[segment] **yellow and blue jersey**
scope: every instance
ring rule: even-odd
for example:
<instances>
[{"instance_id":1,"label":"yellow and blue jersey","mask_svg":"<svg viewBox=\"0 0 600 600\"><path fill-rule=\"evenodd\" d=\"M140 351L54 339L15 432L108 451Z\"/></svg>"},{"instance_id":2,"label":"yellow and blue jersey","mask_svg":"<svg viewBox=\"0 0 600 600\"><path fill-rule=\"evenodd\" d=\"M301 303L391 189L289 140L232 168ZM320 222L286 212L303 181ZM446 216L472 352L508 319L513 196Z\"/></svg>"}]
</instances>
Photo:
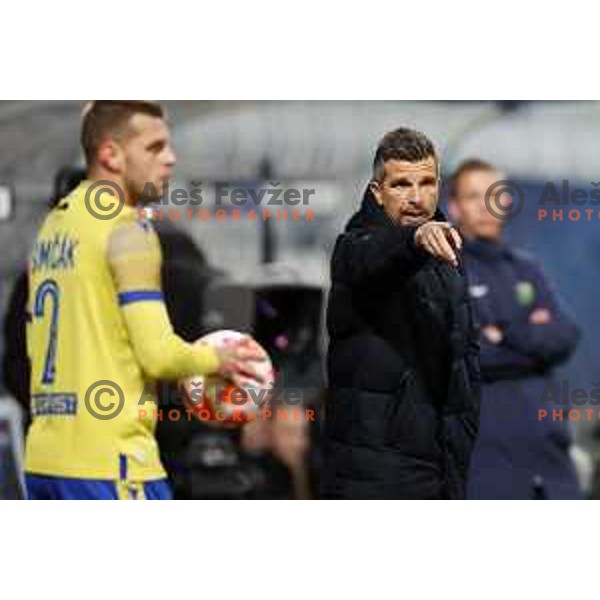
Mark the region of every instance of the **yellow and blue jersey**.
<instances>
[{"instance_id":1,"label":"yellow and blue jersey","mask_svg":"<svg viewBox=\"0 0 600 600\"><path fill-rule=\"evenodd\" d=\"M139 408L149 408L147 381L133 351L120 306L135 301L162 301L161 292L157 289L132 291L119 297L107 258L108 245L111 233L126 222L139 225L134 207L125 206L115 218L107 220L96 219L86 208L84 197L90 182L86 182L59 203L46 217L30 257L29 270L30 285L29 300L28 350L31 362L31 394L33 423L28 434L26 452L26 470L31 473L91 479L118 479L123 473L122 455L127 458L127 477L142 481L165 477L154 435L153 411L148 409L146 418L140 418ZM121 402L123 408L111 418L100 418L117 411Z\"/></svg>"}]
</instances>

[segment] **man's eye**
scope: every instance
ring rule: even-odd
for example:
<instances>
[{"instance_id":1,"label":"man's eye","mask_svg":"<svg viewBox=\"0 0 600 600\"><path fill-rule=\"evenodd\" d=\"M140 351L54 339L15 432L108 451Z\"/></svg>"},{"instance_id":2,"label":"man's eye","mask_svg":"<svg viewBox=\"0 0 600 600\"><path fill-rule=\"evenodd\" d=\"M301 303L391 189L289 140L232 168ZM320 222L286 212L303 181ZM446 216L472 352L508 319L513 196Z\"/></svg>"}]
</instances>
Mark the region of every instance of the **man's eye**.
<instances>
[{"instance_id":1,"label":"man's eye","mask_svg":"<svg viewBox=\"0 0 600 600\"><path fill-rule=\"evenodd\" d=\"M392 186L392 187L396 187L407 188L412 186L411 182L410 182L406 180L402 180L395 182Z\"/></svg>"}]
</instances>

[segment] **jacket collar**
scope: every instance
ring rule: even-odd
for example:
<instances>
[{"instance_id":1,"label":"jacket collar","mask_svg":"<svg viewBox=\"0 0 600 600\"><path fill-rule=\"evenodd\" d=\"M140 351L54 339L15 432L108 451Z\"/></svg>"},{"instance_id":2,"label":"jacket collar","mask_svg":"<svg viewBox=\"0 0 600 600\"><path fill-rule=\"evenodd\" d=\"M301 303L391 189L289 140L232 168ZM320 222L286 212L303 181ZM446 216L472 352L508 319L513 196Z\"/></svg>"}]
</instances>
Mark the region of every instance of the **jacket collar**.
<instances>
[{"instance_id":1,"label":"jacket collar","mask_svg":"<svg viewBox=\"0 0 600 600\"><path fill-rule=\"evenodd\" d=\"M482 239L466 239L464 243L464 251L484 260L494 260L511 259L513 256L513 251L504 241L494 241Z\"/></svg>"}]
</instances>

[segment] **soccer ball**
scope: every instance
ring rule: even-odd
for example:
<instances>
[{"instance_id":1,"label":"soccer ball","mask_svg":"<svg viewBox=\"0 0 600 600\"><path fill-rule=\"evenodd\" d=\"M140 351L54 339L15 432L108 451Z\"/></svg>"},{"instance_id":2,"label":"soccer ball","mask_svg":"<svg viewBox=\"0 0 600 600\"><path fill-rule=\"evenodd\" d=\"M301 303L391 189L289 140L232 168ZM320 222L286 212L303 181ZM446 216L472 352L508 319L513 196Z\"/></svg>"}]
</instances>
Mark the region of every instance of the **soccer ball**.
<instances>
[{"instance_id":1,"label":"soccer ball","mask_svg":"<svg viewBox=\"0 0 600 600\"><path fill-rule=\"evenodd\" d=\"M267 352L254 339L250 338L255 349L263 356L263 360L253 362L253 368L264 378L264 384L252 379L247 379L243 387L235 387L230 381L218 376L198 376L189 378L181 382L187 406L198 419L211 425L226 427L238 427L249 421L258 418L273 389L275 376L273 366ZM194 343L224 348L250 336L233 330L219 330L204 336Z\"/></svg>"}]
</instances>

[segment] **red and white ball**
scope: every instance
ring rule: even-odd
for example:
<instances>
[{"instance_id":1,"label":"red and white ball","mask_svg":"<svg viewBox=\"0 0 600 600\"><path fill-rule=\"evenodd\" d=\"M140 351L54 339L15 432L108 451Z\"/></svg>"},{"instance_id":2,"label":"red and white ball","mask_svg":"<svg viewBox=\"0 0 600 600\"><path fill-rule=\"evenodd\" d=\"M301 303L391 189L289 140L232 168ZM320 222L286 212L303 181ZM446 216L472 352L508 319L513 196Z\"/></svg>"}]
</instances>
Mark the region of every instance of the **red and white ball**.
<instances>
[{"instance_id":1,"label":"red and white ball","mask_svg":"<svg viewBox=\"0 0 600 600\"><path fill-rule=\"evenodd\" d=\"M263 384L254 379L244 379L244 387L235 387L232 382L219 376L198 376L189 378L181 382L188 407L202 421L212 425L233 427L242 425L258 416L267 401L274 386L275 375L272 363L266 351L251 336L232 330L218 330L202 337L194 343L221 348L231 346L243 339L250 339L250 347L258 351L262 359L250 363L254 369L263 379Z\"/></svg>"}]
</instances>

